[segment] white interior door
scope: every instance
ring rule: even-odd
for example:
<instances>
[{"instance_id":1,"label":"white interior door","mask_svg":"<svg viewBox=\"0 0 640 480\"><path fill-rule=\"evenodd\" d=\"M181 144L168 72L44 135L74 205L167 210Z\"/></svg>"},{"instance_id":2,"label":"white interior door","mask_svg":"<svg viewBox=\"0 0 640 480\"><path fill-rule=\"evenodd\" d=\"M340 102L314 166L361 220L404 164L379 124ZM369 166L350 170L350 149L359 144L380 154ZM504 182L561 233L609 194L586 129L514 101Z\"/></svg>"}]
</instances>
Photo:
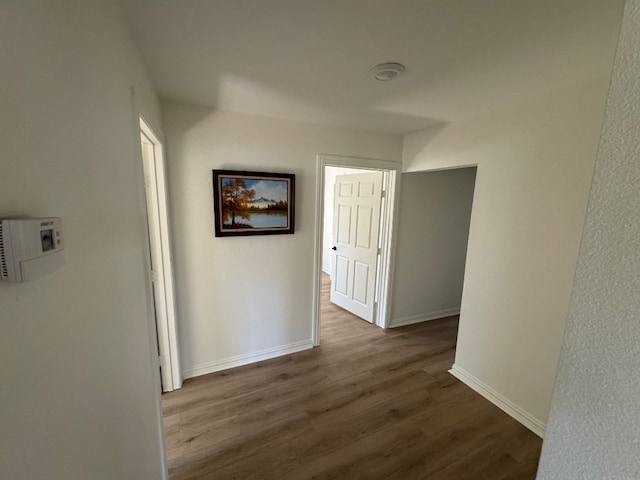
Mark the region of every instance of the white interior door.
<instances>
[{"instance_id":1,"label":"white interior door","mask_svg":"<svg viewBox=\"0 0 640 480\"><path fill-rule=\"evenodd\" d=\"M157 195L154 188L155 184L155 167L154 146L145 135L141 133L141 138L143 158L143 167L145 178L145 185L147 216L149 236L152 289L154 301L158 347L162 389L166 391L172 386L171 371L166 367L162 352L169 350L169 340L166 334L167 330L163 326L166 322L166 303L165 292L159 281L164 272L161 257L161 250L159 218Z\"/></svg>"},{"instance_id":2,"label":"white interior door","mask_svg":"<svg viewBox=\"0 0 640 480\"><path fill-rule=\"evenodd\" d=\"M374 318L376 275L382 194L383 173L378 170L369 173L337 176L334 193L334 214L332 276L330 298L333 303L372 323Z\"/></svg>"},{"instance_id":3,"label":"white interior door","mask_svg":"<svg viewBox=\"0 0 640 480\"><path fill-rule=\"evenodd\" d=\"M178 355L172 266L169 237L169 230L164 170L161 145L141 118L141 136L142 158L145 181L146 203L150 249L151 283L154 303L161 382L163 391L167 392L181 387L182 380Z\"/></svg>"}]
</instances>

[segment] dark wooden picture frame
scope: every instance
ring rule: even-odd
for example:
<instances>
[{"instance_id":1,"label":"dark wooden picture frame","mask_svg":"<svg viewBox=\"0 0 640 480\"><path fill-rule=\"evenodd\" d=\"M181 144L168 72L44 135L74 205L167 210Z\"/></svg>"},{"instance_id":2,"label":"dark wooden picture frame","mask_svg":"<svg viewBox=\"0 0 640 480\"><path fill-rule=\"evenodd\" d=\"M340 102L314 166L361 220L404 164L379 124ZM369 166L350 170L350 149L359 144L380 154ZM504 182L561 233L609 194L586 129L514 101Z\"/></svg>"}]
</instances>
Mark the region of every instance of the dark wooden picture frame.
<instances>
[{"instance_id":1,"label":"dark wooden picture frame","mask_svg":"<svg viewBox=\"0 0 640 480\"><path fill-rule=\"evenodd\" d=\"M294 234L295 188L295 174L289 174L228 170L213 170L214 217L216 237L257 235Z\"/></svg>"}]
</instances>

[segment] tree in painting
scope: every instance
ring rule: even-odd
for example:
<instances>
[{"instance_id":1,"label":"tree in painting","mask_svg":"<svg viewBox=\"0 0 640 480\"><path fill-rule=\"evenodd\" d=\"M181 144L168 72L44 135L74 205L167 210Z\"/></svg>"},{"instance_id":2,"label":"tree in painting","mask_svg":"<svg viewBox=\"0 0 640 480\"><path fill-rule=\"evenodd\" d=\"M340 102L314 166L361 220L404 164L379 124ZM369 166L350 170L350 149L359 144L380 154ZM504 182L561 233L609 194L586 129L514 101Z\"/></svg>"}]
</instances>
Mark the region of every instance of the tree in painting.
<instances>
[{"instance_id":1,"label":"tree in painting","mask_svg":"<svg viewBox=\"0 0 640 480\"><path fill-rule=\"evenodd\" d=\"M236 227L239 225L246 227L251 225L240 223L236 223L236 216L248 220L250 215L247 211L247 206L255 197L255 190L247 188L245 180L241 178L229 178L223 180L222 191L221 198L222 196L223 223L230 219L232 228Z\"/></svg>"}]
</instances>

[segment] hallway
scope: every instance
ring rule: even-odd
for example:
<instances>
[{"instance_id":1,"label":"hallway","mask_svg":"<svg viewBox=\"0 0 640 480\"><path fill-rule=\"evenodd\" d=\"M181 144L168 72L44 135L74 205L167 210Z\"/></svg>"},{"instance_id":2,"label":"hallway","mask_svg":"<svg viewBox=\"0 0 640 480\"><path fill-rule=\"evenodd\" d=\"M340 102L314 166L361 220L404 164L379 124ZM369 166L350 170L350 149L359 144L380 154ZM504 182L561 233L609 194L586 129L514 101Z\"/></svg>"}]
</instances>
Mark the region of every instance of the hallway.
<instances>
[{"instance_id":1,"label":"hallway","mask_svg":"<svg viewBox=\"0 0 640 480\"><path fill-rule=\"evenodd\" d=\"M324 280L320 346L311 350L188 380L182 389L163 396L168 463L172 480L208 478L219 480L232 479L423 479L437 480L454 479L534 479L542 440L446 372L453 362L457 329L457 316L385 331L363 321L328 302L328 282Z\"/></svg>"}]
</instances>

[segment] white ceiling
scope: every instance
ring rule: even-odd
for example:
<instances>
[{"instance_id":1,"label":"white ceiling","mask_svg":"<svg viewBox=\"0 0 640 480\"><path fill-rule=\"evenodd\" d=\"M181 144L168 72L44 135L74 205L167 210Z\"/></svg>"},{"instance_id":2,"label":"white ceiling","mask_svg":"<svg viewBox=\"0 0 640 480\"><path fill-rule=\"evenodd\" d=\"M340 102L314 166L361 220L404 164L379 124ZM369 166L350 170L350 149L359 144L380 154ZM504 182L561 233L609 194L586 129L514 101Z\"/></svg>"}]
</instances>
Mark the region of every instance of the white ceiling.
<instances>
[{"instance_id":1,"label":"white ceiling","mask_svg":"<svg viewBox=\"0 0 640 480\"><path fill-rule=\"evenodd\" d=\"M253 114L397 134L409 133L438 123L454 121L500 107L520 99L608 74L621 16L623 0L121 0L135 39L142 51L160 95L165 98ZM401 62L408 68L404 76L392 82L377 82L366 75L372 65L390 61Z\"/></svg>"}]
</instances>

